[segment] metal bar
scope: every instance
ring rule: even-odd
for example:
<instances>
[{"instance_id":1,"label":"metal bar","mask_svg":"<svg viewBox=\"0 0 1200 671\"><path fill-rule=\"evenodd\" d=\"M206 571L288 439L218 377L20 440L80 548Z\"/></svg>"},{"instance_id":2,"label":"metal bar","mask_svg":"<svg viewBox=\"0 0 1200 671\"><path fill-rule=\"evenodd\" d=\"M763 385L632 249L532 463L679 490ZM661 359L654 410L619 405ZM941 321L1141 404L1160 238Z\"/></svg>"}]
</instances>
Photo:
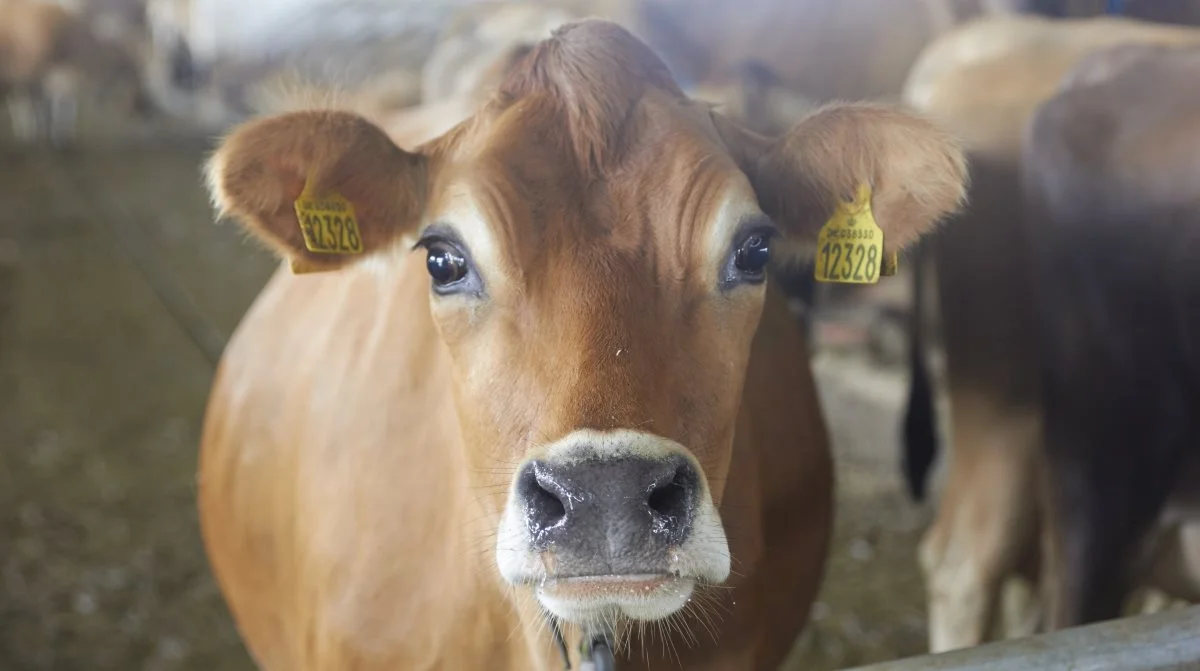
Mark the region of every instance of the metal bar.
<instances>
[{"instance_id":1,"label":"metal bar","mask_svg":"<svg viewBox=\"0 0 1200 671\"><path fill-rule=\"evenodd\" d=\"M1148 615L1119 619L1042 635L1015 639L932 655L913 657L860 667L847 671L1023 671L1043 669L1061 669L1073 671L1163 671L1200 670L1200 605Z\"/></svg>"}]
</instances>

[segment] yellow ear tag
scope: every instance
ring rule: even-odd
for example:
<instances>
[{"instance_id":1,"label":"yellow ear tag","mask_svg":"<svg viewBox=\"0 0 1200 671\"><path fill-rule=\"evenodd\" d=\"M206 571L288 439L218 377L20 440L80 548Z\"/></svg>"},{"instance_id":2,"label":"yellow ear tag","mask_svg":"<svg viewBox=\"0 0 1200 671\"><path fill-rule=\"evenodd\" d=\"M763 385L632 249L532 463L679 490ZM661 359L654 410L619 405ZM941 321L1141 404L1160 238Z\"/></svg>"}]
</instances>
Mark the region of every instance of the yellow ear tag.
<instances>
[{"instance_id":1,"label":"yellow ear tag","mask_svg":"<svg viewBox=\"0 0 1200 671\"><path fill-rule=\"evenodd\" d=\"M303 236L306 247L310 252L328 254L363 254L363 242L353 206L346 198L334 192L318 196L312 192L311 178L307 181L299 198L293 204Z\"/></svg>"},{"instance_id":2,"label":"yellow ear tag","mask_svg":"<svg viewBox=\"0 0 1200 671\"><path fill-rule=\"evenodd\" d=\"M895 275L898 265L896 252L884 257L883 231L877 224L871 210L871 187L865 183L858 186L853 202L848 203L840 199L832 215L820 231L813 277L819 282L861 284L876 284L880 276Z\"/></svg>"}]
</instances>

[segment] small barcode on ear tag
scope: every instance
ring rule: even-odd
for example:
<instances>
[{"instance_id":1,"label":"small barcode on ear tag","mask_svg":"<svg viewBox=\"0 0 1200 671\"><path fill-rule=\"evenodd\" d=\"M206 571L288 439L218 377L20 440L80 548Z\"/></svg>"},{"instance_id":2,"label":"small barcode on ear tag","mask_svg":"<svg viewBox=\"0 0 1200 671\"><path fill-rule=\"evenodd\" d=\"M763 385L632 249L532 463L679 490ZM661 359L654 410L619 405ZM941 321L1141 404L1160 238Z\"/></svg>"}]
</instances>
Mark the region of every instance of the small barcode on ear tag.
<instances>
[{"instance_id":1,"label":"small barcode on ear tag","mask_svg":"<svg viewBox=\"0 0 1200 671\"><path fill-rule=\"evenodd\" d=\"M312 193L310 180L294 204L295 210L306 247L310 252L328 254L361 254L363 250L363 242L353 206L348 200L339 194L332 192L318 196Z\"/></svg>"},{"instance_id":2,"label":"small barcode on ear tag","mask_svg":"<svg viewBox=\"0 0 1200 671\"><path fill-rule=\"evenodd\" d=\"M880 276L895 274L897 262L894 254L884 257L883 231L876 223L870 206L871 188L864 183L858 189L852 202L840 201L833 214L820 231L814 271L816 281L831 283L873 284L878 282Z\"/></svg>"}]
</instances>

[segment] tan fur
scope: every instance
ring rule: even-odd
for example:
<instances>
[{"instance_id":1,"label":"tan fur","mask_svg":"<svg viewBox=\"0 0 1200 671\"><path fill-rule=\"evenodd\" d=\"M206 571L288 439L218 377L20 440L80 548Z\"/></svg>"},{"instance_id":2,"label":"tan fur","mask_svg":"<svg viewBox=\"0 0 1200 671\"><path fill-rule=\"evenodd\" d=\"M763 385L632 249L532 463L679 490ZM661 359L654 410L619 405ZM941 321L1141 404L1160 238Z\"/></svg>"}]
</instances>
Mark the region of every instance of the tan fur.
<instances>
[{"instance_id":1,"label":"tan fur","mask_svg":"<svg viewBox=\"0 0 1200 671\"><path fill-rule=\"evenodd\" d=\"M818 586L830 533L832 476L829 449L802 338L778 291L752 284L719 290L717 278L737 223L766 211L795 245L809 239L843 190L865 181L875 186L877 218L892 246L903 246L960 204L965 177L961 153L952 139L918 118L874 105L831 107L810 116L778 140L755 135L686 97L646 46L612 23L587 21L563 27L519 62L483 108L438 138L399 149L372 125L353 114L314 110L267 118L237 128L208 164L216 204L287 259L316 262L304 249L289 210L306 174L349 199L362 214L368 255L384 262L298 277L281 268L247 314L221 361L206 416L200 467L200 518L212 567L248 645L263 669L561 669L529 587L509 587L496 572L495 534L516 468L575 430L637 429L686 447L719 510L734 568L724 586L708 586L667 628L635 630L620 668L775 669L801 630ZM390 257L398 240L416 238L433 223L456 227L473 255L483 294L440 297L431 292L422 253Z\"/></svg>"},{"instance_id":2,"label":"tan fur","mask_svg":"<svg viewBox=\"0 0 1200 671\"><path fill-rule=\"evenodd\" d=\"M932 245L947 356L948 387L952 408L949 474L934 523L926 532L919 551L929 590L931 648L936 651L978 644L987 640L1000 586L1010 575L1029 574L1029 562L1038 556L1039 511L1031 494L1039 477L1041 441L1032 310L1034 287L1029 283L1028 228L1020 203L1020 138L1036 107L1072 78L1082 83L1119 69L1121 57L1077 67L1091 54L1127 42L1162 45L1200 43L1200 31L1116 18L1053 21L1030 17L981 19L963 26L927 47L914 66L905 89L905 101L965 138L973 163L972 207Z\"/></svg>"}]
</instances>

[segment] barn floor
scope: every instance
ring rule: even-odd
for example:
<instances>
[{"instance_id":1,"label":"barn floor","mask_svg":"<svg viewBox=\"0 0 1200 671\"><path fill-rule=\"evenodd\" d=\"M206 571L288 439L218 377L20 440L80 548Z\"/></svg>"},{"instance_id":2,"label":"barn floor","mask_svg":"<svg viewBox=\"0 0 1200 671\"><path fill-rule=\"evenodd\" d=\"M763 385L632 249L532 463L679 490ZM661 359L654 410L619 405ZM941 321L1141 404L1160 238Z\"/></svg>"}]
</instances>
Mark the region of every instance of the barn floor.
<instances>
[{"instance_id":1,"label":"barn floor","mask_svg":"<svg viewBox=\"0 0 1200 671\"><path fill-rule=\"evenodd\" d=\"M8 317L0 352L1 385L16 399L0 399L3 447L0 456L0 568L0 669L226 670L251 668L207 569L194 514L194 471L200 423L213 367L202 351L207 343L227 337L274 266L232 227L214 225L199 181L200 144L89 148L66 154L0 149L0 237L16 240L20 274L15 288L0 287L0 318ZM823 592L789 669L832 669L919 653L924 647L923 588L915 562L916 543L929 515L904 497L897 467L896 431L904 388L903 370L872 367L864 353L853 351L818 355L818 376L837 451L839 475L837 532Z\"/></svg>"}]
</instances>

